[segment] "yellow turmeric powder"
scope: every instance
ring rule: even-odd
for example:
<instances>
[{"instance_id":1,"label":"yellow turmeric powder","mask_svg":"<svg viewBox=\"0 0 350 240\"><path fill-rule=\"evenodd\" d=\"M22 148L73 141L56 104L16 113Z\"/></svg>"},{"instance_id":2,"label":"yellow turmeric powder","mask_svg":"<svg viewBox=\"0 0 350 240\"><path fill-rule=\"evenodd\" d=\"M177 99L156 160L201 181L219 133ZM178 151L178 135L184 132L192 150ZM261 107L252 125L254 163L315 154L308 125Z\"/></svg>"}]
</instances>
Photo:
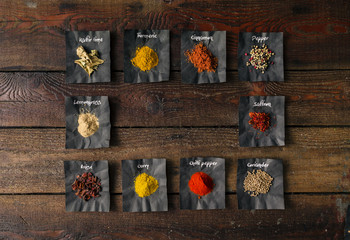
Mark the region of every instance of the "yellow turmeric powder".
<instances>
[{"instance_id":1,"label":"yellow turmeric powder","mask_svg":"<svg viewBox=\"0 0 350 240\"><path fill-rule=\"evenodd\" d=\"M157 53L151 48L147 46L142 46L144 47L138 48L136 49L135 56L131 61L133 65L143 71L148 71L157 66L159 61Z\"/></svg>"},{"instance_id":2,"label":"yellow turmeric powder","mask_svg":"<svg viewBox=\"0 0 350 240\"><path fill-rule=\"evenodd\" d=\"M135 191L138 195L141 198L149 196L155 192L158 188L158 180L153 177L145 173L142 173L136 177L134 182L135 184Z\"/></svg>"}]
</instances>

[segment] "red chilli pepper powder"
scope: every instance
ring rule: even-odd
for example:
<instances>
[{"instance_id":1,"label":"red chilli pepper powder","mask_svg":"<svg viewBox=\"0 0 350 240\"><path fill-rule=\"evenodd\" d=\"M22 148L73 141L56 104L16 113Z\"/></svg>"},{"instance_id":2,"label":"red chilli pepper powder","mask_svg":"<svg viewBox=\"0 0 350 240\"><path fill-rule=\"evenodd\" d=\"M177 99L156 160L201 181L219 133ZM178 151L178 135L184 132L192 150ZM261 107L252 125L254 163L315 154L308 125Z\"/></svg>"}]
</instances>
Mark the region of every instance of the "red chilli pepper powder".
<instances>
[{"instance_id":1,"label":"red chilli pepper powder","mask_svg":"<svg viewBox=\"0 0 350 240\"><path fill-rule=\"evenodd\" d=\"M249 115L251 119L249 120L249 124L252 125L253 128L262 131L260 132L265 132L270 126L270 118L269 114L257 112L250 112Z\"/></svg>"},{"instance_id":2,"label":"red chilli pepper powder","mask_svg":"<svg viewBox=\"0 0 350 240\"><path fill-rule=\"evenodd\" d=\"M100 197L99 193L102 189L101 184L101 180L96 176L95 176L90 172L86 172L81 175L77 175L76 179L72 185L72 189L76 192L75 195L84 200L87 201L93 197L93 198Z\"/></svg>"},{"instance_id":3,"label":"red chilli pepper powder","mask_svg":"<svg viewBox=\"0 0 350 240\"><path fill-rule=\"evenodd\" d=\"M186 50L185 55L192 64L197 68L199 73L204 71L211 72L215 72L215 70L218 65L218 60L202 42L196 45L195 45L193 49L191 50Z\"/></svg>"},{"instance_id":4,"label":"red chilli pepper powder","mask_svg":"<svg viewBox=\"0 0 350 240\"><path fill-rule=\"evenodd\" d=\"M191 178L188 183L190 189L193 193L197 194L199 199L203 196L209 194L213 189L215 185L212 178L207 174L203 172L195 172L191 177Z\"/></svg>"}]
</instances>

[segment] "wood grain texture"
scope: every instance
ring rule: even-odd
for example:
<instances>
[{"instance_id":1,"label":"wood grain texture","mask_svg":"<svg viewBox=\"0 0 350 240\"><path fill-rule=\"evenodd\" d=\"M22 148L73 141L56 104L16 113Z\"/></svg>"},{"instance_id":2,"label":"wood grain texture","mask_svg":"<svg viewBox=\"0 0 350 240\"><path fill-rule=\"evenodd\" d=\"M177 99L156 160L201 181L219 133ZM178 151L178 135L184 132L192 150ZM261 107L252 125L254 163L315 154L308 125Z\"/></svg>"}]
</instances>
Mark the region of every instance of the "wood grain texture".
<instances>
[{"instance_id":1,"label":"wood grain texture","mask_svg":"<svg viewBox=\"0 0 350 240\"><path fill-rule=\"evenodd\" d=\"M180 70L180 38L181 30L228 30L227 41L228 69L237 69L237 48L239 31L268 31L273 32L280 31L284 32L285 56L285 68L289 70L294 69L349 69L350 64L350 29L350 5L348 1L341 0L331 1L310 1L294 0L286 2L256 1L242 1L238 0L228 1L219 0L211 1L190 0L172 1L136 1L132 0L122 1L110 0L106 1L80 0L70 3L63 1L38 1L6 0L0 2L0 28L1 50L0 69L8 71L37 70L65 70L65 51L64 30L112 30L111 43L112 70L123 70L123 29L168 29L172 30L171 39L171 61L172 69Z\"/></svg>"},{"instance_id":2,"label":"wood grain texture","mask_svg":"<svg viewBox=\"0 0 350 240\"><path fill-rule=\"evenodd\" d=\"M176 194L169 196L169 211L153 213L122 213L122 197L118 195L111 196L111 207L114 212L106 213L65 213L65 199L64 195L56 196L0 196L0 204L7 208L0 208L0 238L31 239L157 239L244 239L333 239L342 239L344 226L344 218L347 204L350 200L349 195L342 194L334 196L324 195L285 195L287 210L261 210L255 211L237 210L237 202L236 195L226 195L226 210L203 210L197 211L179 210L179 198Z\"/></svg>"},{"instance_id":3,"label":"wood grain texture","mask_svg":"<svg viewBox=\"0 0 350 240\"><path fill-rule=\"evenodd\" d=\"M110 96L111 110L111 121L113 126L231 126L238 125L238 111L239 97L245 95L279 95L286 96L286 125L350 125L350 120L344 116L350 115L350 71L288 71L286 75L286 82L251 83L238 81L236 72L228 72L228 82L223 84L199 85L193 85L181 84L180 73L174 72L169 82L153 84L123 84L123 73L113 73L113 82L104 84L65 84L64 73L0 73L0 126L10 126L65 127L64 96L91 95L105 95Z\"/></svg>"},{"instance_id":4,"label":"wood grain texture","mask_svg":"<svg viewBox=\"0 0 350 240\"><path fill-rule=\"evenodd\" d=\"M271 158L282 159L284 163L285 192L348 192L350 188L350 169L348 164L350 156L350 128L287 128L286 132L287 138L286 147L250 148L238 148L238 128L159 128L149 129L127 128L125 129L113 129L111 147L106 149L72 150L64 150L65 140L65 129L0 129L0 192L5 193L64 193L64 177L63 160L109 160L111 191L115 193L121 193L121 160L126 159L151 158L167 158L168 192L173 193L179 193L179 161L182 157L205 156L225 157L226 161L226 192L232 192L236 191L237 158ZM53 176L57 181L52 181Z\"/></svg>"},{"instance_id":5,"label":"wood grain texture","mask_svg":"<svg viewBox=\"0 0 350 240\"><path fill-rule=\"evenodd\" d=\"M78 0L74 1L56 0L1 0L0 8L0 207L0 239L207 239L343 239L345 211L350 201L350 90L350 2L343 0L304 1L300 0L283 1L251 0L169 0L155 1L133 0ZM147 29L171 29L171 78L169 82L150 84L123 84L123 30L132 28ZM181 30L227 30L227 83L196 86L180 84L180 40ZM218 156L226 159L226 209L207 211L179 211L179 158L193 156ZM167 158L169 212L147 213L122 213L121 159L153 158ZM111 147L106 149L65 150L65 128L64 95L110 95L112 131ZM237 158L282 158L284 165L284 181L286 210L237 211L236 184ZM286 95L286 147L244 148L238 147L238 130L237 126L239 97L246 95ZM103 84L65 84L65 30L111 30L112 82ZM111 213L65 213L64 178L63 160L88 160L108 160L111 189ZM285 82L253 83L238 82L237 65L238 35L239 31L284 31L284 54Z\"/></svg>"}]
</instances>

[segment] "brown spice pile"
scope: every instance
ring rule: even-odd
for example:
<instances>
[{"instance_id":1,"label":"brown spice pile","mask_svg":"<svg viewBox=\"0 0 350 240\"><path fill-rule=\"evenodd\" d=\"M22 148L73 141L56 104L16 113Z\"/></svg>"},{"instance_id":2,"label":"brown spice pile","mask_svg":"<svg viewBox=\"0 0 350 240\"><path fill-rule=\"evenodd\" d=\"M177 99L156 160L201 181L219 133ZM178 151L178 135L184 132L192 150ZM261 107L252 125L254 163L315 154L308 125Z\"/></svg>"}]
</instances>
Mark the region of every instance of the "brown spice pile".
<instances>
[{"instance_id":1,"label":"brown spice pile","mask_svg":"<svg viewBox=\"0 0 350 240\"><path fill-rule=\"evenodd\" d=\"M101 180L96 176L95 176L90 172L86 172L81 175L77 175L76 179L72 185L72 190L76 192L75 195L84 200L87 201L93 197L93 198L100 197L99 193L102 189L101 184Z\"/></svg>"},{"instance_id":2,"label":"brown spice pile","mask_svg":"<svg viewBox=\"0 0 350 240\"><path fill-rule=\"evenodd\" d=\"M247 175L244 180L244 192L248 192L249 196L255 197L259 195L260 194L264 194L268 193L272 184L273 178L267 173L266 172L259 169L259 170L254 169L252 172L247 171Z\"/></svg>"}]
</instances>

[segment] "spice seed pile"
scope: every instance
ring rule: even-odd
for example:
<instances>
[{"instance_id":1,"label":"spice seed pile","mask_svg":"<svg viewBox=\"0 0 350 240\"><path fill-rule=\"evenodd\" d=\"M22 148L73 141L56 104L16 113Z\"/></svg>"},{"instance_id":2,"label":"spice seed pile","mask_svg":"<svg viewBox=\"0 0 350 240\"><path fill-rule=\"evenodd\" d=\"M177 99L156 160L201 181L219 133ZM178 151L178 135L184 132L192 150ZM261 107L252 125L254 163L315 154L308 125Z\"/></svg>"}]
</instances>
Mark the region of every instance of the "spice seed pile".
<instances>
[{"instance_id":1,"label":"spice seed pile","mask_svg":"<svg viewBox=\"0 0 350 240\"><path fill-rule=\"evenodd\" d=\"M273 178L267 173L266 172L259 169L259 170L254 169L252 172L247 171L247 175L244 180L244 192L248 192L248 193L251 197L255 197L259 195L260 194L264 194L268 193L272 184Z\"/></svg>"},{"instance_id":2,"label":"spice seed pile","mask_svg":"<svg viewBox=\"0 0 350 240\"><path fill-rule=\"evenodd\" d=\"M262 131L260 132L265 132L270 126L270 117L268 113L252 112L250 112L249 115L250 118L249 123L253 128Z\"/></svg>"},{"instance_id":3,"label":"spice seed pile","mask_svg":"<svg viewBox=\"0 0 350 240\"><path fill-rule=\"evenodd\" d=\"M258 45L253 45L251 50L249 54L250 54L250 58L249 59L246 63L247 66L252 66L256 69L261 71L264 74L266 70L270 64L275 64L272 62L270 63L269 61L272 56L275 55L264 43L262 46L263 47L256 46ZM245 53L246 57L248 54L249 53Z\"/></svg>"},{"instance_id":4,"label":"spice seed pile","mask_svg":"<svg viewBox=\"0 0 350 240\"><path fill-rule=\"evenodd\" d=\"M101 185L101 181L98 177L93 175L94 174L90 172L88 173L86 172L81 175L77 175L76 179L72 185L72 190L76 192L75 195L76 195L80 198L86 201L90 200L92 197L95 198L100 196L99 193L102 189Z\"/></svg>"}]
</instances>

